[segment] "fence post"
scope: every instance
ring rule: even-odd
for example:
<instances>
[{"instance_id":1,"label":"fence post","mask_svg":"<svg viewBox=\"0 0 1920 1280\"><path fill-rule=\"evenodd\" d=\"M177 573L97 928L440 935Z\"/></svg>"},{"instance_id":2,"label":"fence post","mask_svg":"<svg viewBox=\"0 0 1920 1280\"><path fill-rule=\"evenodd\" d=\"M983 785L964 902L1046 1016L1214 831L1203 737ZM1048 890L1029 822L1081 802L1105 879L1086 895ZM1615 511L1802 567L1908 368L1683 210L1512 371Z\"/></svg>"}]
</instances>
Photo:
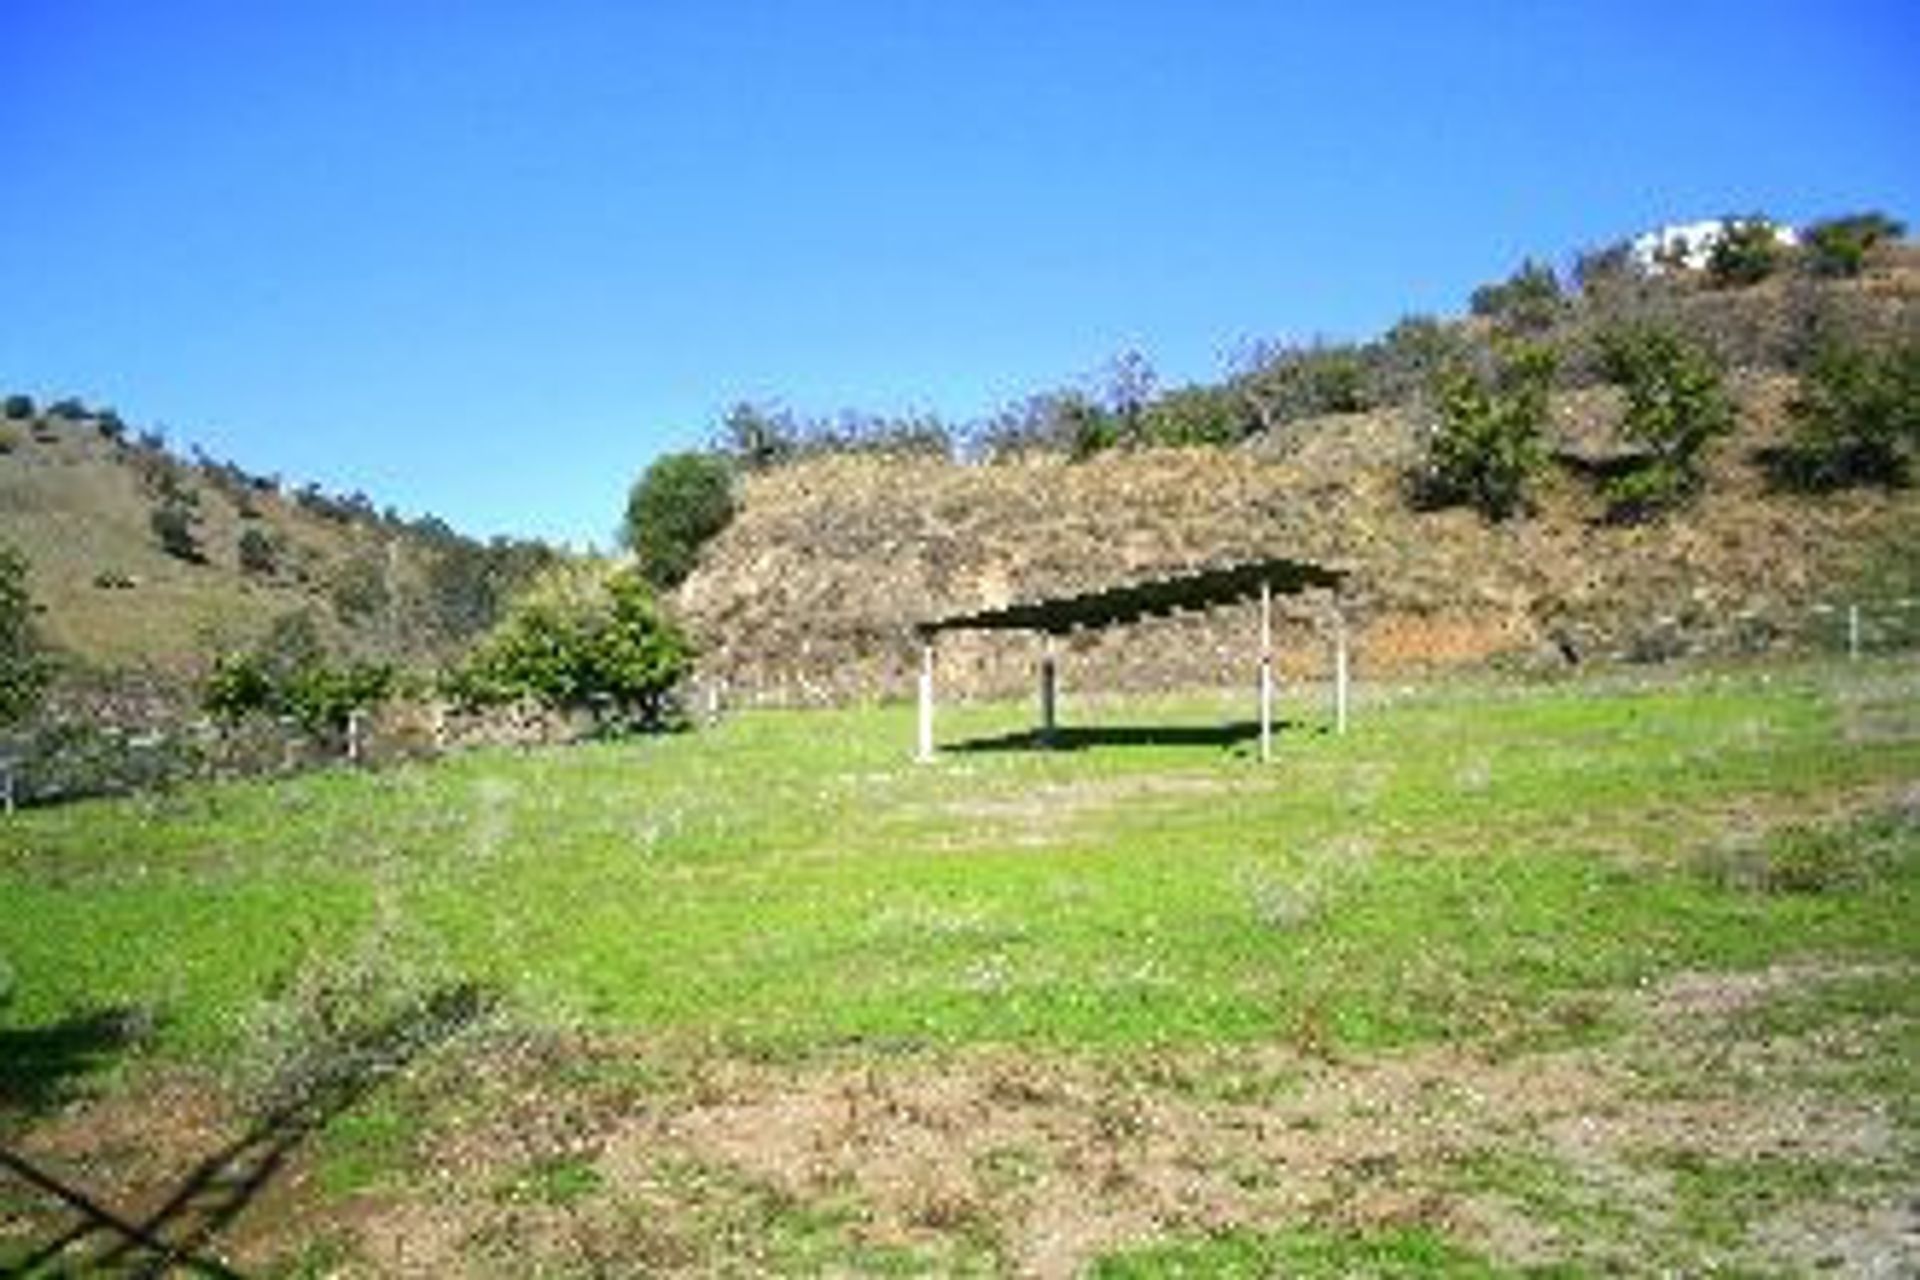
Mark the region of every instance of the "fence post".
<instances>
[{"instance_id":1,"label":"fence post","mask_svg":"<svg viewBox=\"0 0 1920 1280\"><path fill-rule=\"evenodd\" d=\"M1861 642L1861 624L1860 607L1856 602L1848 606L1848 652L1850 660L1856 661L1860 658Z\"/></svg>"},{"instance_id":2,"label":"fence post","mask_svg":"<svg viewBox=\"0 0 1920 1280\"><path fill-rule=\"evenodd\" d=\"M11 816L15 810L15 782L16 762L12 757L0 758L0 801L4 806L4 813Z\"/></svg>"}]
</instances>

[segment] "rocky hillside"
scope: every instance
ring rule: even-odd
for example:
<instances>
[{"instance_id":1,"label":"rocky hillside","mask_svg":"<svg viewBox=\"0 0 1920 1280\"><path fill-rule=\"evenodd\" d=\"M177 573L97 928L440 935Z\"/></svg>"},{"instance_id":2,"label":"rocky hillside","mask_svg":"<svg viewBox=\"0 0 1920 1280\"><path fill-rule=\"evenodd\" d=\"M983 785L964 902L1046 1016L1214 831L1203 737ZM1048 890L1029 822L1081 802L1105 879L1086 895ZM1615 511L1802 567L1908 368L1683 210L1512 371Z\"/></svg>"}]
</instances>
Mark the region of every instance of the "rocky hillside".
<instances>
[{"instance_id":1,"label":"rocky hillside","mask_svg":"<svg viewBox=\"0 0 1920 1280\"><path fill-rule=\"evenodd\" d=\"M1552 441L1560 454L1531 517L1493 526L1468 511L1413 512L1400 479L1419 449L1420 412L1412 408L1325 418L1239 448L1124 451L1077 463L1055 456L989 465L862 458L821 459L752 477L741 516L710 547L677 602L704 645L708 669L748 696L793 702L908 693L916 661L912 623L946 613L1112 584L1155 571L1256 556L1298 556L1350 569L1352 590L1345 606L1362 668L1376 674L1462 662L1539 664L1751 650L1804 642L1818 602L1920 586L1920 495L1869 489L1810 497L1770 492L1754 455L1782 437L1791 378L1750 373L1733 378L1740 427L1714 450L1707 492L1692 508L1644 526L1608 523L1591 471L1617 445L1618 398L1601 388L1557 396ZM1247 607L1074 638L1068 649L1067 679L1102 688L1215 685L1249 680L1257 622ZM942 685L965 695L1025 689L1039 641L1019 634L942 638ZM1282 670L1299 676L1324 669L1328 600L1293 602L1283 634Z\"/></svg>"},{"instance_id":2,"label":"rocky hillside","mask_svg":"<svg viewBox=\"0 0 1920 1280\"><path fill-rule=\"evenodd\" d=\"M488 622L525 565L546 553L528 544L481 546L432 521L405 522L377 512L364 498L334 498L310 488L296 491L225 465L180 459L149 441L131 440L116 418L35 412L0 420L0 541L27 557L40 634L65 656L69 672L145 670L161 677L191 676L217 652L251 645L284 615L306 611L330 646L343 653L404 662L428 662ZM155 512L170 508L180 513L181 540L170 551L154 522Z\"/></svg>"}]
</instances>

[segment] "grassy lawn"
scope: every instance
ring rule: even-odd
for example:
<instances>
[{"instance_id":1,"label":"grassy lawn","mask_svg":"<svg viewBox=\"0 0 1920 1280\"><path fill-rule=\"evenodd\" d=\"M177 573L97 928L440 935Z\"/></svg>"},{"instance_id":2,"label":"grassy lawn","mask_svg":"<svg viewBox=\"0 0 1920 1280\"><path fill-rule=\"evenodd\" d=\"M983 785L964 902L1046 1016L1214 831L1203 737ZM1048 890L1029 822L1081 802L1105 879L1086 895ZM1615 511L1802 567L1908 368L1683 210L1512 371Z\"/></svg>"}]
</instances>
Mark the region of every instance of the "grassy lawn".
<instances>
[{"instance_id":1,"label":"grassy lawn","mask_svg":"<svg viewBox=\"0 0 1920 1280\"><path fill-rule=\"evenodd\" d=\"M1803 1236L1913 1187L1913 1038L1920 917L1920 672L1881 663L1670 672L1551 685L1460 684L1384 693L1337 738L1303 705L1268 767L1233 723L1245 709L1213 696L1068 707L1074 750L965 749L1025 728L1026 707L968 706L943 713L939 762L911 764L911 708L749 713L677 738L525 753L489 752L367 775L341 772L21 813L0 828L0 1071L12 1133L62 1151L52 1104L78 1089L106 1111L162 1081L195 1080L236 1112L327 1046L458 982L488 993L483 1022L324 1125L304 1150L318 1176L262 1208L274 1229L234 1245L283 1264L390 1270L377 1224L418 1209L401 1189L501 1122L501 1080L521 1081L542 1099L515 1139L435 1194L467 1207L451 1256L462 1270L516 1274L506 1223L549 1271L592 1271L597 1248L661 1271L955 1271L1130 1274L1496 1274L1511 1268L1722 1265L1795 1270L1803 1241L1766 1235L1782 1204L1811 1204ZM1234 1145L1226 1120L1301 1122L1303 1151L1369 1119L1311 1106L1321 1085L1362 1082L1384 1114L1407 1105L1391 1072L1424 1062L1439 1096L1568 1061L1605 1083L1610 1108L1843 1104L1881 1117L1885 1140L1848 1149L1695 1151L1700 1133L1625 1133L1598 1172L1525 1105L1493 1152L1429 1116L1383 1172L1339 1163L1278 1180L1273 1136ZM828 1154L797 1170L740 1149L726 1126L776 1125L752 1105L824 1097L844 1085L933 1115L940 1088L977 1087L980 1117L1036 1113L954 1171L932 1157L900 1166L910 1189L890 1198ZM1208 1165L1186 1196L1082 1180L1076 1160L1104 1152L1123 1181L1179 1160L1152 1145L1164 1132ZM912 1130L899 1116L851 1122L843 1146ZM1070 1229L1048 1226L1067 1191L1092 1199ZM661 1152L626 1151L643 1117ZM1401 1195L1405 1213L1353 1210Z\"/></svg>"}]
</instances>

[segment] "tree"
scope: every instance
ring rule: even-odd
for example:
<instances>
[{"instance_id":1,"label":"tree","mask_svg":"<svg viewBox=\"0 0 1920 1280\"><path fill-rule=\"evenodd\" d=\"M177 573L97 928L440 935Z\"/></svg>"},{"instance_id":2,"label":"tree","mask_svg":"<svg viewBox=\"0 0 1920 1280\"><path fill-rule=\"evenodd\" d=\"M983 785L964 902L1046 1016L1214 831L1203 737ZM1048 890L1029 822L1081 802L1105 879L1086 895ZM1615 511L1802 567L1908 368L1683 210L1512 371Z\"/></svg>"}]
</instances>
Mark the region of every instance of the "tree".
<instances>
[{"instance_id":1,"label":"tree","mask_svg":"<svg viewBox=\"0 0 1920 1280\"><path fill-rule=\"evenodd\" d=\"M1700 488L1705 450L1710 441L1732 429L1734 412L1718 366L1708 351L1667 326L1629 325L1604 331L1599 337L1602 373L1626 392L1627 406L1622 425L1623 434L1646 452L1632 469L1608 481L1607 491L1617 517L1637 518L1677 506Z\"/></svg>"},{"instance_id":2,"label":"tree","mask_svg":"<svg viewBox=\"0 0 1920 1280\"><path fill-rule=\"evenodd\" d=\"M651 464L631 489L622 538L635 553L642 575L659 590L670 590L690 575L702 546L727 526L735 511L732 468L725 459L704 451L667 454Z\"/></svg>"},{"instance_id":3,"label":"tree","mask_svg":"<svg viewBox=\"0 0 1920 1280\"><path fill-rule=\"evenodd\" d=\"M150 514L150 526L163 550L181 560L196 564L206 562L194 529L195 515L183 502L168 500L155 507Z\"/></svg>"},{"instance_id":4,"label":"tree","mask_svg":"<svg viewBox=\"0 0 1920 1280\"><path fill-rule=\"evenodd\" d=\"M279 549L274 538L257 528L248 527L241 532L237 545L238 562L243 571L268 576L273 575L278 569Z\"/></svg>"},{"instance_id":5,"label":"tree","mask_svg":"<svg viewBox=\"0 0 1920 1280\"><path fill-rule=\"evenodd\" d=\"M799 431L786 412L741 401L729 409L722 421L717 449L745 469L763 469L790 460L799 448Z\"/></svg>"},{"instance_id":6,"label":"tree","mask_svg":"<svg viewBox=\"0 0 1920 1280\"><path fill-rule=\"evenodd\" d=\"M11 724L27 716L37 705L51 676L51 665L33 626L31 599L27 583L27 563L14 549L0 544L0 725Z\"/></svg>"},{"instance_id":7,"label":"tree","mask_svg":"<svg viewBox=\"0 0 1920 1280\"><path fill-rule=\"evenodd\" d=\"M1792 486L1816 491L1872 483L1894 488L1908 483L1920 448L1920 341L1881 349L1831 342L1817 352L1789 409L1796 430L1776 469Z\"/></svg>"},{"instance_id":8,"label":"tree","mask_svg":"<svg viewBox=\"0 0 1920 1280\"><path fill-rule=\"evenodd\" d=\"M1859 274L1872 250L1881 243L1900 240L1906 232L1903 224L1878 211L1873 211L1823 220L1807 227L1804 238L1806 268L1815 275L1832 278L1852 277Z\"/></svg>"},{"instance_id":9,"label":"tree","mask_svg":"<svg viewBox=\"0 0 1920 1280\"><path fill-rule=\"evenodd\" d=\"M1547 414L1548 396L1556 364L1552 351L1536 343L1518 343L1505 348L1490 375L1463 363L1451 364L1437 376L1434 390L1440 420L1430 440L1423 468L1414 476L1415 497L1430 506L1470 505L1491 521L1505 520L1526 507L1528 482L1545 461L1541 435Z\"/></svg>"},{"instance_id":10,"label":"tree","mask_svg":"<svg viewBox=\"0 0 1920 1280\"><path fill-rule=\"evenodd\" d=\"M602 563L555 568L509 610L504 620L478 644L466 663L449 678L449 690L464 703L486 705L528 698L557 709L613 710L624 720L655 727L665 720L668 696L689 670L693 651L681 632L660 612L648 584L632 568L610 569Z\"/></svg>"},{"instance_id":11,"label":"tree","mask_svg":"<svg viewBox=\"0 0 1920 1280\"><path fill-rule=\"evenodd\" d=\"M236 721L256 713L290 717L312 736L343 731L353 711L378 706L391 694L396 678L392 667L382 663L335 662L328 657L312 612L303 609L277 618L266 636L250 651L219 657L202 688L202 707L223 720Z\"/></svg>"},{"instance_id":12,"label":"tree","mask_svg":"<svg viewBox=\"0 0 1920 1280\"><path fill-rule=\"evenodd\" d=\"M35 411L35 402L30 395L15 393L7 396L4 402L4 417L11 420L23 420L33 418Z\"/></svg>"},{"instance_id":13,"label":"tree","mask_svg":"<svg viewBox=\"0 0 1920 1280\"><path fill-rule=\"evenodd\" d=\"M1707 262L1708 276L1714 284L1725 287L1736 287L1754 284L1772 274L1779 265L1782 255L1779 230L1771 220L1761 214L1745 218L1728 218L1723 220L1720 233L1714 240Z\"/></svg>"},{"instance_id":14,"label":"tree","mask_svg":"<svg viewBox=\"0 0 1920 1280\"><path fill-rule=\"evenodd\" d=\"M1554 323L1564 307L1563 292L1557 275L1551 266L1528 258L1505 282L1481 286L1470 296L1470 309L1474 315L1490 318L1507 329L1524 332L1544 330Z\"/></svg>"}]
</instances>

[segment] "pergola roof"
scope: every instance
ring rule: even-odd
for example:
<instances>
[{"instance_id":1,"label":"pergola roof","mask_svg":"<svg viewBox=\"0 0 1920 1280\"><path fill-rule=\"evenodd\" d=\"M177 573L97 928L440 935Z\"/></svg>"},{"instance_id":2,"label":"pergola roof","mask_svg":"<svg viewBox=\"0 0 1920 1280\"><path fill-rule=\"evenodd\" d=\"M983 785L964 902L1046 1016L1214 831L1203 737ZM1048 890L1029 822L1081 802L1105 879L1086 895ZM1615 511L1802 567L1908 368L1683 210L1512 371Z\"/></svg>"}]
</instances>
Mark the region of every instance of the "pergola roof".
<instances>
[{"instance_id":1,"label":"pergola roof","mask_svg":"<svg viewBox=\"0 0 1920 1280\"><path fill-rule=\"evenodd\" d=\"M1164 574L1110 588L944 617L915 625L922 638L953 630L1026 630L1055 635L1134 622L1148 616L1165 617L1181 611L1203 610L1260 597L1264 585L1275 594L1295 594L1314 588L1338 588L1346 575L1343 571L1288 558L1269 558Z\"/></svg>"}]
</instances>

